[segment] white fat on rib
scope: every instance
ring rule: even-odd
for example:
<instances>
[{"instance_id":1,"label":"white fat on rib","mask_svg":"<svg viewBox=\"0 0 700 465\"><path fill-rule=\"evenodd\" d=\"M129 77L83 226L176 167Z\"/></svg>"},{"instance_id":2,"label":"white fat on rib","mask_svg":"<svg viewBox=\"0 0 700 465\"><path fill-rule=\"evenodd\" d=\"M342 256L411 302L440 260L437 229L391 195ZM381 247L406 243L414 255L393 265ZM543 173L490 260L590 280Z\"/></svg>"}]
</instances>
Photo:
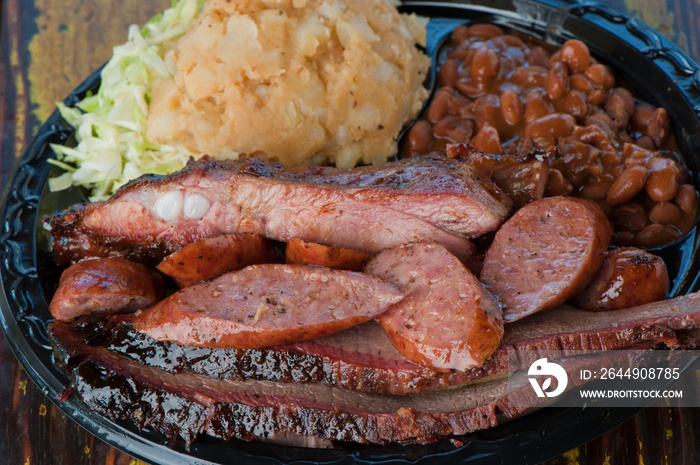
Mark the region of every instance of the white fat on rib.
<instances>
[{"instance_id":1,"label":"white fat on rib","mask_svg":"<svg viewBox=\"0 0 700 465\"><path fill-rule=\"evenodd\" d=\"M187 193L184 198L184 206L183 213L185 218L196 220L201 219L208 211L211 206L210 200L200 194L194 193Z\"/></svg>"},{"instance_id":2,"label":"white fat on rib","mask_svg":"<svg viewBox=\"0 0 700 465\"><path fill-rule=\"evenodd\" d=\"M183 193L179 190L172 190L158 195L153 206L153 213L156 217L166 221L173 221L180 217L183 211Z\"/></svg>"}]
</instances>

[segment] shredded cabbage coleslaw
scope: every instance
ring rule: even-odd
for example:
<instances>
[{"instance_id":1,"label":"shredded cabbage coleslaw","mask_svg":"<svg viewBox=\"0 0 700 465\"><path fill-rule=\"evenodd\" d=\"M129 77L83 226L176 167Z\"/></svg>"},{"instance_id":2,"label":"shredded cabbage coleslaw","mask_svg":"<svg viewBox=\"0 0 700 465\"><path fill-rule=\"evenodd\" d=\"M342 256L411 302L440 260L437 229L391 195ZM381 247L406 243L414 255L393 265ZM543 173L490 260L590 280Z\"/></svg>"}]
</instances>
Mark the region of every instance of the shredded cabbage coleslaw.
<instances>
[{"instance_id":1,"label":"shredded cabbage coleslaw","mask_svg":"<svg viewBox=\"0 0 700 465\"><path fill-rule=\"evenodd\" d=\"M171 78L175 71L164 58L164 46L183 35L201 12L206 0L173 0L171 7L148 22L141 28L133 24L129 30L127 42L114 48L112 57L101 72L101 83L97 93L86 97L73 108L59 102L58 108L65 121L75 129L76 147L52 144L56 157L48 161L66 171L62 174L49 179L49 187L53 192L78 185L89 190L89 198L93 201L107 198L125 183L144 174L166 174L182 168L192 154L165 144L150 143L146 137L146 125L149 108L149 91L152 81Z\"/></svg>"}]
</instances>

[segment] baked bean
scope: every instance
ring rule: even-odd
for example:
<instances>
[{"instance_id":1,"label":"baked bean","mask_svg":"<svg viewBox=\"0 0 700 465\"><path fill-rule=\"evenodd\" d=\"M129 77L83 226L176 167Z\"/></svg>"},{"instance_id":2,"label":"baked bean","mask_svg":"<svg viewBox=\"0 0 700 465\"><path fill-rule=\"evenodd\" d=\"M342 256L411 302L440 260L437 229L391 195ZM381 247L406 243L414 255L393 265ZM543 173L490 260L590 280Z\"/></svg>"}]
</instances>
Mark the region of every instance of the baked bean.
<instances>
[{"instance_id":1,"label":"baked bean","mask_svg":"<svg viewBox=\"0 0 700 465\"><path fill-rule=\"evenodd\" d=\"M469 35L473 37L478 37L489 38L502 35L506 32L503 29L496 25L483 23L479 23L470 26L468 30Z\"/></svg>"},{"instance_id":2,"label":"baked bean","mask_svg":"<svg viewBox=\"0 0 700 465\"><path fill-rule=\"evenodd\" d=\"M540 118L527 124L523 133L532 139L536 147L542 149L554 146L559 138L565 137L569 135L573 132L576 125L575 119L571 115L560 113L555 113Z\"/></svg>"},{"instance_id":3,"label":"baked bean","mask_svg":"<svg viewBox=\"0 0 700 465\"><path fill-rule=\"evenodd\" d=\"M475 116L475 122L478 129L482 128L487 125L496 127L499 126L499 122L502 117L501 108L501 103L499 97L493 94L488 94L478 98L475 102L474 108Z\"/></svg>"},{"instance_id":4,"label":"baked bean","mask_svg":"<svg viewBox=\"0 0 700 465\"><path fill-rule=\"evenodd\" d=\"M462 78L457 80L456 87L460 92L469 97L475 98L483 94L483 83L477 83L468 79Z\"/></svg>"},{"instance_id":5,"label":"baked bean","mask_svg":"<svg viewBox=\"0 0 700 465\"><path fill-rule=\"evenodd\" d=\"M517 125L521 119L523 107L520 97L514 90L510 89L503 92L501 96L501 108L503 116L506 122L511 125Z\"/></svg>"},{"instance_id":6,"label":"baked bean","mask_svg":"<svg viewBox=\"0 0 700 465\"><path fill-rule=\"evenodd\" d=\"M615 78L612 72L608 66L601 64L592 64L585 69L584 72L585 76L589 78L593 83L606 89L611 89L615 84Z\"/></svg>"},{"instance_id":7,"label":"baked bean","mask_svg":"<svg viewBox=\"0 0 700 465\"><path fill-rule=\"evenodd\" d=\"M615 180L612 184L606 198L607 202L612 206L618 206L634 198L644 187L649 177L649 173L646 167L639 165L634 165L625 169Z\"/></svg>"},{"instance_id":8,"label":"baked bean","mask_svg":"<svg viewBox=\"0 0 700 465\"><path fill-rule=\"evenodd\" d=\"M548 65L551 67L556 63L561 61L561 49L557 50L557 51L550 55L550 57L548 61Z\"/></svg>"},{"instance_id":9,"label":"baked bean","mask_svg":"<svg viewBox=\"0 0 700 465\"><path fill-rule=\"evenodd\" d=\"M498 132L494 127L487 125L480 129L478 133L472 138L471 143L474 146L488 153L499 154L503 153L503 149Z\"/></svg>"},{"instance_id":10,"label":"baked bean","mask_svg":"<svg viewBox=\"0 0 700 465\"><path fill-rule=\"evenodd\" d=\"M578 120L579 120L585 117L588 111L588 105L585 94L578 90L571 90L566 93L561 101L561 105L560 107L561 111L569 114L573 116Z\"/></svg>"},{"instance_id":11,"label":"baked bean","mask_svg":"<svg viewBox=\"0 0 700 465\"><path fill-rule=\"evenodd\" d=\"M411 128L408 134L408 142L410 153L418 153L427 152L430 148L432 140L433 129L429 122L424 120L419 120Z\"/></svg>"},{"instance_id":12,"label":"baked bean","mask_svg":"<svg viewBox=\"0 0 700 465\"><path fill-rule=\"evenodd\" d=\"M675 161L665 158L657 157L649 160L647 164L649 171L649 177L646 184L646 192L650 198L658 202L669 201L673 199L676 195L679 187L680 175L680 167Z\"/></svg>"},{"instance_id":13,"label":"baked bean","mask_svg":"<svg viewBox=\"0 0 700 465\"><path fill-rule=\"evenodd\" d=\"M472 106L473 101L458 92L453 92L450 98L447 102L447 113L453 115L457 115L464 119L474 119L473 104Z\"/></svg>"},{"instance_id":14,"label":"baked bean","mask_svg":"<svg viewBox=\"0 0 700 465\"><path fill-rule=\"evenodd\" d=\"M644 206L638 202L632 201L621 205L614 210L612 223L616 230L622 230L636 233L645 228L648 223L648 216Z\"/></svg>"},{"instance_id":15,"label":"baked bean","mask_svg":"<svg viewBox=\"0 0 700 465\"><path fill-rule=\"evenodd\" d=\"M656 145L652 139L651 137L645 135L638 137L635 141L635 145L636 145L640 147L651 151L656 149Z\"/></svg>"},{"instance_id":16,"label":"baked bean","mask_svg":"<svg viewBox=\"0 0 700 465\"><path fill-rule=\"evenodd\" d=\"M548 72L547 77L546 90L548 95L554 100L562 98L569 88L569 80L568 71L565 64L561 62L555 62Z\"/></svg>"},{"instance_id":17,"label":"baked bean","mask_svg":"<svg viewBox=\"0 0 700 465\"><path fill-rule=\"evenodd\" d=\"M536 87L544 87L546 84L548 69L535 66L530 66L528 67L520 67L515 69L512 73L510 78L512 82L525 89Z\"/></svg>"},{"instance_id":18,"label":"baked bean","mask_svg":"<svg viewBox=\"0 0 700 465\"><path fill-rule=\"evenodd\" d=\"M453 115L448 115L437 122L433 127L433 131L436 136L444 138L449 138L451 132L455 131L455 129L463 126L467 124L465 120ZM469 124L473 124L471 121Z\"/></svg>"},{"instance_id":19,"label":"baked bean","mask_svg":"<svg viewBox=\"0 0 700 465\"><path fill-rule=\"evenodd\" d=\"M597 113L587 117L585 120L585 126L595 126L599 128L606 134L611 138L615 138L617 135L617 129L612 119L605 113Z\"/></svg>"},{"instance_id":20,"label":"baked bean","mask_svg":"<svg viewBox=\"0 0 700 465\"><path fill-rule=\"evenodd\" d=\"M524 153L533 148L552 150L550 158L545 195L571 195L590 199L599 204L611 221L615 245L655 244L662 238L673 238L692 227L700 201L691 176L677 155L667 110L636 101L629 89L616 85L617 78L609 67L592 59L588 47L579 40L567 41L558 51L518 32L508 34L496 25L475 24L455 28L450 45L441 55L441 63L437 71L441 89L436 93L423 118L408 134L404 148L413 155L445 152L448 143L469 142L488 152Z\"/></svg>"},{"instance_id":21,"label":"baked bean","mask_svg":"<svg viewBox=\"0 0 700 465\"><path fill-rule=\"evenodd\" d=\"M634 244L635 235L631 231L622 230L621 231L617 231L613 233L612 238L612 243L621 246L629 246Z\"/></svg>"},{"instance_id":22,"label":"baked bean","mask_svg":"<svg viewBox=\"0 0 700 465\"><path fill-rule=\"evenodd\" d=\"M584 74L580 73L575 73L570 76L570 88L581 91L587 94L594 89L594 85Z\"/></svg>"},{"instance_id":23,"label":"baked bean","mask_svg":"<svg viewBox=\"0 0 700 465\"><path fill-rule=\"evenodd\" d=\"M473 121L469 120L460 120L460 124L456 125L447 131L447 138L452 141L456 143L468 143L473 133L474 127Z\"/></svg>"},{"instance_id":24,"label":"baked bean","mask_svg":"<svg viewBox=\"0 0 700 465\"><path fill-rule=\"evenodd\" d=\"M683 212L676 204L669 202L659 202L650 210L649 217L654 222L666 225L677 225L683 217Z\"/></svg>"},{"instance_id":25,"label":"baked bean","mask_svg":"<svg viewBox=\"0 0 700 465\"><path fill-rule=\"evenodd\" d=\"M442 87L436 94L428 109L426 116L427 116L428 121L434 124L445 116L448 112L448 102L454 93L449 87Z\"/></svg>"},{"instance_id":26,"label":"baked bean","mask_svg":"<svg viewBox=\"0 0 700 465\"><path fill-rule=\"evenodd\" d=\"M590 181L585 184L580 191L581 197L596 201L602 200L606 199L607 195L613 181L603 178L598 178Z\"/></svg>"},{"instance_id":27,"label":"baked bean","mask_svg":"<svg viewBox=\"0 0 700 465\"><path fill-rule=\"evenodd\" d=\"M664 108L657 108L652 114L645 134L653 140L657 147L661 147L670 134L670 121L667 112Z\"/></svg>"},{"instance_id":28,"label":"baked bean","mask_svg":"<svg viewBox=\"0 0 700 465\"><path fill-rule=\"evenodd\" d=\"M497 49L502 51L509 50L516 50L521 49L525 47L525 43L519 38L513 35L507 34L502 35L491 38L491 43L495 45Z\"/></svg>"},{"instance_id":29,"label":"baked bean","mask_svg":"<svg viewBox=\"0 0 700 465\"><path fill-rule=\"evenodd\" d=\"M438 74L438 80L439 84L443 86L456 87L456 83L458 78L458 74L459 64L457 60L453 59L447 59L440 67Z\"/></svg>"},{"instance_id":30,"label":"baked bean","mask_svg":"<svg viewBox=\"0 0 700 465\"><path fill-rule=\"evenodd\" d=\"M562 172L557 169L549 169L549 172L545 193L546 196L553 196L566 195L570 194L573 190L573 186L566 180Z\"/></svg>"},{"instance_id":31,"label":"baked bean","mask_svg":"<svg viewBox=\"0 0 700 465\"><path fill-rule=\"evenodd\" d=\"M684 213L688 214L692 214L697 209L698 203L698 197L697 192L693 186L689 184L682 184L679 188L674 201L680 208Z\"/></svg>"},{"instance_id":32,"label":"baked bean","mask_svg":"<svg viewBox=\"0 0 700 465\"><path fill-rule=\"evenodd\" d=\"M596 106L600 106L604 104L609 96L609 92L604 89L593 89L588 95L588 99L589 103Z\"/></svg>"},{"instance_id":33,"label":"baked bean","mask_svg":"<svg viewBox=\"0 0 700 465\"><path fill-rule=\"evenodd\" d=\"M647 226L636 235L635 242L638 247L645 248L653 248L662 246L677 240L680 236L680 232L675 228L669 226L656 223L652 223Z\"/></svg>"},{"instance_id":34,"label":"baked bean","mask_svg":"<svg viewBox=\"0 0 700 465\"><path fill-rule=\"evenodd\" d=\"M605 104L607 112L611 118L615 121L616 126L621 129L626 127L631 117L634 113L636 106L634 99L630 92L623 88L617 88L613 89Z\"/></svg>"},{"instance_id":35,"label":"baked bean","mask_svg":"<svg viewBox=\"0 0 700 465\"><path fill-rule=\"evenodd\" d=\"M573 39L565 42L561 49L561 58L562 60L572 72L581 72L588 68L591 62L591 56L588 47L582 42L579 40Z\"/></svg>"},{"instance_id":36,"label":"baked bean","mask_svg":"<svg viewBox=\"0 0 700 465\"><path fill-rule=\"evenodd\" d=\"M550 56L549 52L542 47L538 46L533 46L530 50L528 57L528 62L530 66L538 66L543 67L547 65Z\"/></svg>"},{"instance_id":37,"label":"baked bean","mask_svg":"<svg viewBox=\"0 0 700 465\"><path fill-rule=\"evenodd\" d=\"M636 102L631 92L624 88L620 87L616 87L611 91L611 95L615 96L619 96L624 106L624 110L628 115L633 116L636 109Z\"/></svg>"},{"instance_id":38,"label":"baked bean","mask_svg":"<svg viewBox=\"0 0 700 465\"><path fill-rule=\"evenodd\" d=\"M526 95L526 100L524 114L525 122L529 123L548 115L554 113L554 108L543 96L541 92L532 92Z\"/></svg>"},{"instance_id":39,"label":"baked bean","mask_svg":"<svg viewBox=\"0 0 700 465\"><path fill-rule=\"evenodd\" d=\"M645 133L646 129L649 125L653 114L656 109L652 106L647 104L641 103L636 103L635 113L632 121L634 129L640 132Z\"/></svg>"},{"instance_id":40,"label":"baked bean","mask_svg":"<svg viewBox=\"0 0 700 465\"><path fill-rule=\"evenodd\" d=\"M466 42L469 37L471 36L469 30L469 26L465 25L459 25L453 30L452 35L452 43L455 47Z\"/></svg>"},{"instance_id":41,"label":"baked bean","mask_svg":"<svg viewBox=\"0 0 700 465\"><path fill-rule=\"evenodd\" d=\"M452 50L447 53L447 57L456 61L459 65L465 63L469 63L474 52L472 49L458 48ZM458 69L458 74L460 71Z\"/></svg>"},{"instance_id":42,"label":"baked bean","mask_svg":"<svg viewBox=\"0 0 700 465\"><path fill-rule=\"evenodd\" d=\"M483 45L478 48L474 55L471 63L470 76L475 81L483 81L497 76L500 68L500 59L493 49L486 45Z\"/></svg>"}]
</instances>

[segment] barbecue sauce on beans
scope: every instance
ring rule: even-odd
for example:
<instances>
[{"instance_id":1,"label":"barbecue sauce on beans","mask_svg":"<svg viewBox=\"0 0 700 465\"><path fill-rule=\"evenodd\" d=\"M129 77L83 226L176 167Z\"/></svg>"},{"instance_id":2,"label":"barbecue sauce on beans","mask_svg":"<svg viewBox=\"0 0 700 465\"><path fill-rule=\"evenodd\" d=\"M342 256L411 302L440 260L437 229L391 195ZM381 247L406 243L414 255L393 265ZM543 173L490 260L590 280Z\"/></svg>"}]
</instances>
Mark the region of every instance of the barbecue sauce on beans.
<instances>
[{"instance_id":1,"label":"barbecue sauce on beans","mask_svg":"<svg viewBox=\"0 0 700 465\"><path fill-rule=\"evenodd\" d=\"M618 80L609 67L596 61L585 44L578 40L568 40L560 49L554 49L524 34L508 33L498 26L486 24L457 27L439 59L438 89L422 118L409 131L405 148L408 156L445 154L447 144L469 143L489 153L526 153L530 148L547 149L557 145L558 151L550 161L550 172L545 196L570 195L591 199L600 204L613 226L613 244L657 247L676 240L692 227L698 204L698 195L688 171L680 162L666 110L640 101Z\"/></svg>"}]
</instances>

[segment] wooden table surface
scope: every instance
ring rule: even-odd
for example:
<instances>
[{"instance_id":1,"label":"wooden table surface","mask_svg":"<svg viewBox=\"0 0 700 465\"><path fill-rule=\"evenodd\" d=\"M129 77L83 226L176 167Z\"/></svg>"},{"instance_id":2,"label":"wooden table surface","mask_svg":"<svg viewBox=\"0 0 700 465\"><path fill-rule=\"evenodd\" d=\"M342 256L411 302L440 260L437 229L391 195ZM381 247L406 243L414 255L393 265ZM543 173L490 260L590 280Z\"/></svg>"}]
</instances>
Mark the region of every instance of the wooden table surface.
<instances>
[{"instance_id":1,"label":"wooden table surface","mask_svg":"<svg viewBox=\"0 0 700 465\"><path fill-rule=\"evenodd\" d=\"M110 57L112 47L125 41L127 26L133 23L141 24L170 4L170 0L3 0L1 18L0 94L1 138L0 174L3 188L14 166L41 124L55 109L55 102L61 100L93 71ZM4 335L0 331L0 463L29 465L40 464L134 464L140 462L107 445L81 429L57 409L29 379L12 353ZM544 463L548 465L599 464L603 465L626 464L700 464L700 409L648 408L603 436ZM692 0L613 0L610 5L641 20L673 41L700 63L700 2Z\"/></svg>"}]
</instances>

